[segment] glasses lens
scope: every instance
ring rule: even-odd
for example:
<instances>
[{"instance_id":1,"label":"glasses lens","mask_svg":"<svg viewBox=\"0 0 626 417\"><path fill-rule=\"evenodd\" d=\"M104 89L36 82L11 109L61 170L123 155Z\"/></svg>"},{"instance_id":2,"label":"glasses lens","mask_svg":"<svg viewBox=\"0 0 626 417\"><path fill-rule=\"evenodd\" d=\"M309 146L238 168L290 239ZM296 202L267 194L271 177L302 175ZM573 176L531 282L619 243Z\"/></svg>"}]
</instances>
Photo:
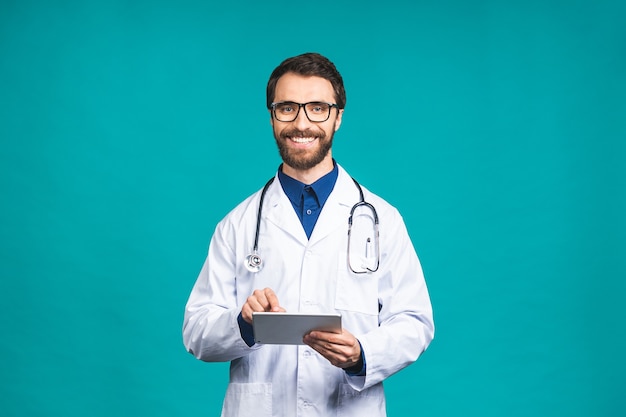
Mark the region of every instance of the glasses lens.
<instances>
[{"instance_id":1,"label":"glasses lens","mask_svg":"<svg viewBox=\"0 0 626 417\"><path fill-rule=\"evenodd\" d=\"M321 122L325 121L329 118L330 110L330 105L326 103L318 102L312 102L310 103L306 103L305 107L306 113L309 119L313 122Z\"/></svg>"},{"instance_id":2,"label":"glasses lens","mask_svg":"<svg viewBox=\"0 0 626 417\"><path fill-rule=\"evenodd\" d=\"M299 104L292 102L282 102L274 104L274 111L276 119L280 121L286 122L290 122L294 120L297 116L299 109Z\"/></svg>"}]
</instances>

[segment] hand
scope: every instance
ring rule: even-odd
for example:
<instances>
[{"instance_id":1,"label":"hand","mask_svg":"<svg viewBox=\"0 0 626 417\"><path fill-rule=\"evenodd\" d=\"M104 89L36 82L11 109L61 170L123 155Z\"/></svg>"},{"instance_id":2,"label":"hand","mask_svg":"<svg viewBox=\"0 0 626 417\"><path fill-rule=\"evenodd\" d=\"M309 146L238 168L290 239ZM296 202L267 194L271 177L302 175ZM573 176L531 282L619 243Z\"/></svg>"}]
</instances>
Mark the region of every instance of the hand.
<instances>
[{"instance_id":1,"label":"hand","mask_svg":"<svg viewBox=\"0 0 626 417\"><path fill-rule=\"evenodd\" d=\"M313 331L304 336L303 342L315 350L328 360L333 365L343 369L351 367L357 364L361 357L361 349L358 339L345 329L342 329L342 333L335 333L320 331Z\"/></svg>"},{"instance_id":2,"label":"hand","mask_svg":"<svg viewBox=\"0 0 626 417\"><path fill-rule=\"evenodd\" d=\"M266 288L262 290L256 289L251 296L247 298L246 302L243 306L241 312L243 318L247 323L252 324L252 312L285 312L286 310L279 305L279 302L277 297L273 290L269 288Z\"/></svg>"}]
</instances>

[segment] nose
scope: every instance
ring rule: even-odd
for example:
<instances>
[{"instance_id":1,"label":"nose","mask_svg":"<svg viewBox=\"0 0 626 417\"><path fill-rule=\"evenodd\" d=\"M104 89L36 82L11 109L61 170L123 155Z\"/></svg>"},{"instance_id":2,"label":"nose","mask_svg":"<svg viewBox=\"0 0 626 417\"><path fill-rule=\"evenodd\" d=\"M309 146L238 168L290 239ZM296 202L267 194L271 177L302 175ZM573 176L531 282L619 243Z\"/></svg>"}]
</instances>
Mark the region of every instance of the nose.
<instances>
[{"instance_id":1,"label":"nose","mask_svg":"<svg viewBox=\"0 0 626 417\"><path fill-rule=\"evenodd\" d=\"M304 107L301 107L298 113L297 117L294 121L295 127L299 129L300 130L304 130L310 127L311 123L306 115Z\"/></svg>"}]
</instances>

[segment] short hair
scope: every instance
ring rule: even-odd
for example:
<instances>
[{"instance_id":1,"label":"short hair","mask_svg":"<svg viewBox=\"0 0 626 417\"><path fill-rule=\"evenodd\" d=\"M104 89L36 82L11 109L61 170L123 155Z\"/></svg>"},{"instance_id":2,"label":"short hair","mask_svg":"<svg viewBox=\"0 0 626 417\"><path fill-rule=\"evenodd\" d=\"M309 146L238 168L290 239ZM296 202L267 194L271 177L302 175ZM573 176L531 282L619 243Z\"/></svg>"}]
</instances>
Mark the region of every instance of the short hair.
<instances>
[{"instance_id":1,"label":"short hair","mask_svg":"<svg viewBox=\"0 0 626 417\"><path fill-rule=\"evenodd\" d=\"M333 63L325 57L317 53L305 53L300 55L285 59L279 66L275 68L270 77L267 86L266 98L267 100L267 108L270 109L271 105L274 101L276 85L279 78L288 73L292 73L304 76L317 76L325 79L329 81L333 87L336 103L339 109L344 109L346 102L346 95L343 83L343 79Z\"/></svg>"}]
</instances>

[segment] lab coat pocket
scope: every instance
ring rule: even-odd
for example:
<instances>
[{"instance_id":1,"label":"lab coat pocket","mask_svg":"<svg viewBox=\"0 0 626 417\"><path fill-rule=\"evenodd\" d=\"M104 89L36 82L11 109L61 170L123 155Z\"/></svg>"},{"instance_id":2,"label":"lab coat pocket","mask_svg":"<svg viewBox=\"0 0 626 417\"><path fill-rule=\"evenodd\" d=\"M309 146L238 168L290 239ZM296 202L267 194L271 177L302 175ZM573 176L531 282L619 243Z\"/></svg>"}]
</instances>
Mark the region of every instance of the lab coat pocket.
<instances>
[{"instance_id":1,"label":"lab coat pocket","mask_svg":"<svg viewBox=\"0 0 626 417\"><path fill-rule=\"evenodd\" d=\"M229 383L224 401L222 413L222 417L248 417L253 415L259 417L270 417L272 414L272 385L269 383Z\"/></svg>"},{"instance_id":2,"label":"lab coat pocket","mask_svg":"<svg viewBox=\"0 0 626 417\"><path fill-rule=\"evenodd\" d=\"M337 417L347 417L368 416L377 417L386 415L386 406L384 393L380 384L374 386L361 392L354 390L349 384L341 384L339 393Z\"/></svg>"},{"instance_id":3,"label":"lab coat pocket","mask_svg":"<svg viewBox=\"0 0 626 417\"><path fill-rule=\"evenodd\" d=\"M335 299L335 309L362 313L370 315L378 315L378 283L377 274L373 273L369 273L357 274L349 270L346 263L347 256L345 252L340 258L337 277L337 283Z\"/></svg>"}]
</instances>

